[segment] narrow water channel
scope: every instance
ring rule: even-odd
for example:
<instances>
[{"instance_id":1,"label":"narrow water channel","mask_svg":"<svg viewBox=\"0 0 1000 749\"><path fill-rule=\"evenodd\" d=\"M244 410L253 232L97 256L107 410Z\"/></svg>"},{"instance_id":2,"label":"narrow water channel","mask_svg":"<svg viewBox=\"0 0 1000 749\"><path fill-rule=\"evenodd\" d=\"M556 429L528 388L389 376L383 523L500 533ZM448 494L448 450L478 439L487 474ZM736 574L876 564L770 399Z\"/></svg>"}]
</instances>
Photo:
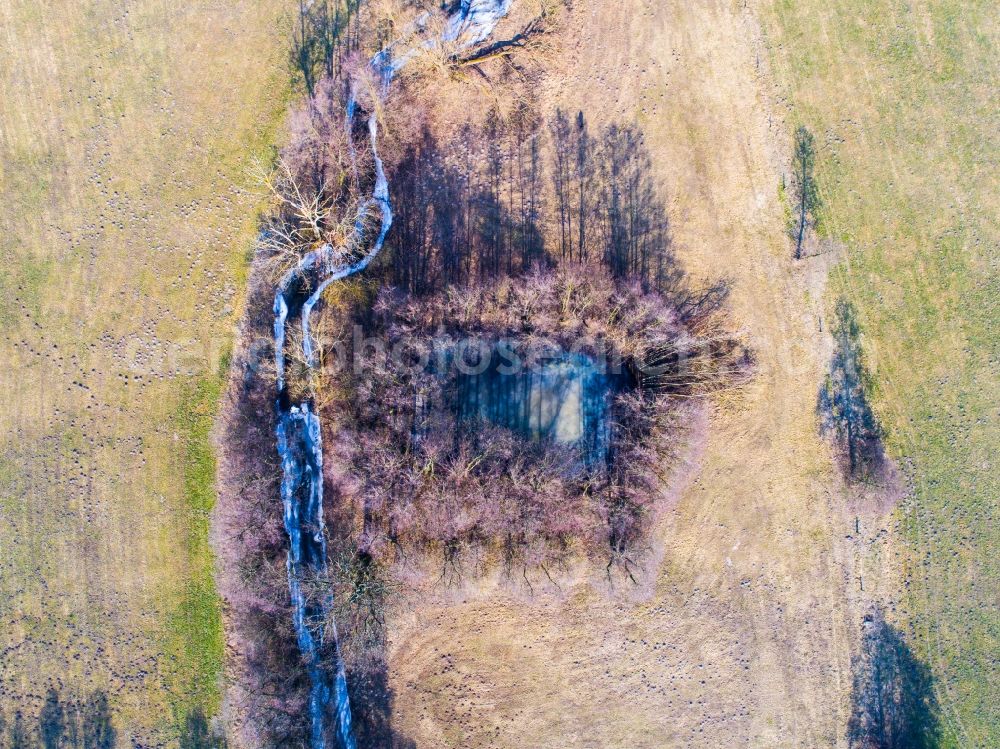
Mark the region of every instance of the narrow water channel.
<instances>
[{"instance_id":1,"label":"narrow water channel","mask_svg":"<svg viewBox=\"0 0 1000 749\"><path fill-rule=\"evenodd\" d=\"M302 588L305 578L324 579L328 570L323 504L321 424L309 400L293 403L285 380L286 328L290 316L298 316L303 331L302 356L308 367L313 366L313 346L309 331L310 315L327 285L364 270L381 250L393 218L387 181L378 150L378 120L374 110L367 119L368 147L372 155L374 178L372 193L358 206L354 232L342 248L326 245L305 255L277 286L274 305L274 337L277 380L277 448L283 471L281 486L285 528L289 539L287 570L296 636L310 676L310 744L313 749L326 749L328 735L333 734L340 749L356 749L345 671L328 598L310 599ZM418 40L408 46L390 45L374 56L368 65L383 82L378 94L383 100L396 73L424 47L447 41L460 50L484 41L508 10L513 0L462 0L453 7L440 38L426 38L427 14L423 14L405 38ZM344 123L350 141L357 112L354 82ZM376 213L379 217L375 236L365 230ZM344 252L355 260L344 264Z\"/></svg>"}]
</instances>

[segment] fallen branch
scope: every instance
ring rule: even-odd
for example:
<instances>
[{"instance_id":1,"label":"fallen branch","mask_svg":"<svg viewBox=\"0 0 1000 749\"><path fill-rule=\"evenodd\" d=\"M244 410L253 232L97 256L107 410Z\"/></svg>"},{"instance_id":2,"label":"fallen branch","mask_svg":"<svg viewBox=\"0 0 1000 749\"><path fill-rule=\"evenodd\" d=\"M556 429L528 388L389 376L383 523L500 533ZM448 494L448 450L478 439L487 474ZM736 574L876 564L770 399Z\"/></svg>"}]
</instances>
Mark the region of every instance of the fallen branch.
<instances>
[{"instance_id":1,"label":"fallen branch","mask_svg":"<svg viewBox=\"0 0 1000 749\"><path fill-rule=\"evenodd\" d=\"M543 23L544 13L533 19L523 30L511 38L499 41L478 50L467 56L453 56L451 62L458 67L463 67L473 65L497 58L510 56L513 52L524 48L535 38L545 32Z\"/></svg>"}]
</instances>

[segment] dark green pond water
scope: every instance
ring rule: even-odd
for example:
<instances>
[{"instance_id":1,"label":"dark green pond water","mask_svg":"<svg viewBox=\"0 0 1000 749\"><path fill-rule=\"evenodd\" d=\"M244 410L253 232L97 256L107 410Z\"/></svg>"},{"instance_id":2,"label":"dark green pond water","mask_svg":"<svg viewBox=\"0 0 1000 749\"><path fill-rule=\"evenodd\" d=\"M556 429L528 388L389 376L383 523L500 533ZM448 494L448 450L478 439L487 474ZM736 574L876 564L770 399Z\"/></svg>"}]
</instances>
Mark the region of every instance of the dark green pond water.
<instances>
[{"instance_id":1,"label":"dark green pond water","mask_svg":"<svg viewBox=\"0 0 1000 749\"><path fill-rule=\"evenodd\" d=\"M564 353L537 365L514 372L495 356L488 367L480 374L460 374L458 380L458 410L462 418L481 418L510 429L533 440L548 440L579 449L585 462L590 464L605 458L609 446L611 404L614 392L622 386L622 377L606 373L603 366L587 355Z\"/></svg>"}]
</instances>

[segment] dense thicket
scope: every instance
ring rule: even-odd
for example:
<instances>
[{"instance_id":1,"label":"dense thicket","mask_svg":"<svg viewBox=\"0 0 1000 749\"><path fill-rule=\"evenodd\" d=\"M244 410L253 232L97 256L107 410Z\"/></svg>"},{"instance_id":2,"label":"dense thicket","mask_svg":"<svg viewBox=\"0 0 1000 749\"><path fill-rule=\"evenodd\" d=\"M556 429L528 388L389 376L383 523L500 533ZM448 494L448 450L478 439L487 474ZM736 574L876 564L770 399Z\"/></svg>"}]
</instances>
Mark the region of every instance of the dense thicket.
<instances>
[{"instance_id":1,"label":"dense thicket","mask_svg":"<svg viewBox=\"0 0 1000 749\"><path fill-rule=\"evenodd\" d=\"M662 294L644 291L640 283L617 283L609 272L585 265L567 264L489 283L449 287L435 295L419 295L384 289L367 321L367 334L396 345L392 352L354 352L353 366L341 368L336 385L342 396L328 405L340 424L337 438L341 454L339 485L355 487L340 497L356 505L350 516L363 518L358 547L380 565L427 552L437 556L448 574L461 574L463 561L502 559L507 570L543 567L580 552L629 569L657 512L676 451L685 443L679 396L699 395L740 382L750 368L749 353L720 327L717 310L705 306L699 313L668 303ZM619 377L620 387L609 393L609 446L598 462L587 462L577 448L524 436L481 420L464 423L456 403L461 372L455 361L466 355L470 337L476 337L478 356L504 341L523 364L537 359L540 347L550 356L569 351L584 353Z\"/></svg>"}]
</instances>

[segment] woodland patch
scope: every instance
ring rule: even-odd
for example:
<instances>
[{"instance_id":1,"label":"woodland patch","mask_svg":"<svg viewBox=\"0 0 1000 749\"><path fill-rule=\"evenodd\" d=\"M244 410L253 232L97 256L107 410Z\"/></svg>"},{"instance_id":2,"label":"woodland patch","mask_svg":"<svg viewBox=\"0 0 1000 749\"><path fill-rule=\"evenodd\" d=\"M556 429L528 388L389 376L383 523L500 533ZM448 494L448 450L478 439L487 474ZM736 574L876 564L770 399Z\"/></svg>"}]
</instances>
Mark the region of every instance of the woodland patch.
<instances>
[{"instance_id":1,"label":"woodland patch","mask_svg":"<svg viewBox=\"0 0 1000 749\"><path fill-rule=\"evenodd\" d=\"M419 552L438 557L443 578L501 562L507 572L559 565L575 552L603 560L609 570L616 564L629 576L648 530L660 510L678 449L686 443L685 399L739 383L752 363L748 351L718 326L718 314L687 314L658 292L643 291L639 284L616 283L606 270L570 265L424 297L387 290L380 293L367 322L368 335L406 344L407 352L368 357L361 367L341 368L338 384L344 397L330 405L342 424L337 436L343 476L336 483L353 488L341 494L360 527L358 551L385 565ZM492 374L486 389L473 396L513 398L503 378L517 378L524 369L545 375L552 362L591 362L603 376L605 392L587 395L582 420L601 434L585 434L572 420L561 437L554 423L562 407L580 410L581 382L570 378L559 393L535 393L511 418L489 419L490 409L468 408L469 371Z\"/></svg>"}]
</instances>

